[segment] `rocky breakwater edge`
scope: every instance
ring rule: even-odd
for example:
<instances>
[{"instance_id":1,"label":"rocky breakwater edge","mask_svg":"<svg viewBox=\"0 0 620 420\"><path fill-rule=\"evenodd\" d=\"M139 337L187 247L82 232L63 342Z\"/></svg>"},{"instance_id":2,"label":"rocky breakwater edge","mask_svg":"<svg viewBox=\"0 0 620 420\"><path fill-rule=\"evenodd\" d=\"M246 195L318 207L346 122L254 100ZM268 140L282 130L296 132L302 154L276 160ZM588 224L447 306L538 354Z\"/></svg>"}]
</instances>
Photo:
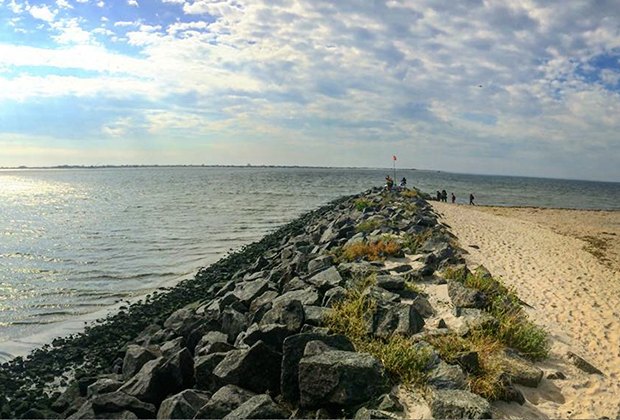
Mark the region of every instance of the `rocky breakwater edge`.
<instances>
[{"instance_id":1,"label":"rocky breakwater edge","mask_svg":"<svg viewBox=\"0 0 620 420\"><path fill-rule=\"evenodd\" d=\"M424 194L414 189L394 192L373 189L358 195L341 198L296 220L257 242L223 259L164 293L155 294L75 336L59 339L25 359L18 358L0 367L0 414L4 417L43 418L436 418L490 418L493 414L491 403L497 399L522 404L526 401L518 386L537 387L544 373L534 364L548 355L547 333L529 321L517 296L482 267L469 269L454 236L438 220Z\"/></svg>"}]
</instances>

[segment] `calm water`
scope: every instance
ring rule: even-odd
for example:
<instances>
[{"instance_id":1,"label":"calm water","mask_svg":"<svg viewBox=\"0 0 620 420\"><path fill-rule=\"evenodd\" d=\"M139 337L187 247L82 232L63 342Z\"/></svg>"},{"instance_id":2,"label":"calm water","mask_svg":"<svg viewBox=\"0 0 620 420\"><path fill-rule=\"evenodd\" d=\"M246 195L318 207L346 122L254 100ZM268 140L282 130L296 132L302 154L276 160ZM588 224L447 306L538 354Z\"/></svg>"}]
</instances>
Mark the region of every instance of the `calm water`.
<instances>
[{"instance_id":1,"label":"calm water","mask_svg":"<svg viewBox=\"0 0 620 420\"><path fill-rule=\"evenodd\" d=\"M122 169L84 169L0 171L0 355L14 352L13 344L42 331L54 331L62 322L110 305L119 300L142 295L160 286L191 275L200 267L214 262L230 250L260 238L267 232L305 212L344 194L353 194L382 183L389 170L275 168L126 168ZM406 176L410 183L429 193L443 189L456 194L459 202L464 202L471 191L479 204L518 205L579 208L620 209L620 184L509 177L496 177L402 170L397 173L398 178Z\"/></svg>"}]
</instances>

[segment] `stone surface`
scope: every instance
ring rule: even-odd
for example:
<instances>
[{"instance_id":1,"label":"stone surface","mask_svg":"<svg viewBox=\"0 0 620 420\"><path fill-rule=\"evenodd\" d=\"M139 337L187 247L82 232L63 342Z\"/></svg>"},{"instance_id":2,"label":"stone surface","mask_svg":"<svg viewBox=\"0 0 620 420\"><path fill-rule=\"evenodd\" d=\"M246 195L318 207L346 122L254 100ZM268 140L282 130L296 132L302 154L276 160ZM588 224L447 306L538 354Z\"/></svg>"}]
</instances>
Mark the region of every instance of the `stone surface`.
<instances>
[{"instance_id":1,"label":"stone surface","mask_svg":"<svg viewBox=\"0 0 620 420\"><path fill-rule=\"evenodd\" d=\"M321 293L325 292L331 288L344 285L344 280L336 268L332 266L329 268L316 274L308 279L307 282L314 286L318 288Z\"/></svg>"},{"instance_id":2,"label":"stone surface","mask_svg":"<svg viewBox=\"0 0 620 420\"><path fill-rule=\"evenodd\" d=\"M285 327L292 334L299 332L304 322L305 315L302 303L298 300L291 300L289 301L275 301L271 309L267 311L261 320L260 325L275 324L279 324Z\"/></svg>"},{"instance_id":3,"label":"stone surface","mask_svg":"<svg viewBox=\"0 0 620 420\"><path fill-rule=\"evenodd\" d=\"M317 306L304 306L305 323L314 326L323 326L323 321L331 309L328 308Z\"/></svg>"},{"instance_id":4,"label":"stone surface","mask_svg":"<svg viewBox=\"0 0 620 420\"><path fill-rule=\"evenodd\" d=\"M155 417L155 406L151 404L143 402L136 398L128 395L122 392L116 392L104 394L98 396L89 401L95 414L108 413L115 413L129 411L133 413L139 418L151 418Z\"/></svg>"},{"instance_id":5,"label":"stone surface","mask_svg":"<svg viewBox=\"0 0 620 420\"><path fill-rule=\"evenodd\" d=\"M567 357L576 367L585 372L591 374L597 374L604 375L603 372L581 357L572 352L567 352Z\"/></svg>"},{"instance_id":6,"label":"stone surface","mask_svg":"<svg viewBox=\"0 0 620 420\"><path fill-rule=\"evenodd\" d=\"M280 382L282 395L284 399L291 402L295 402L299 400L299 394L298 371L299 363L303 356L307 343L314 341L321 341L335 349L346 351L354 351L353 344L346 337L339 335L331 335L315 333L303 333L288 337L284 342L283 347L283 352L281 376Z\"/></svg>"},{"instance_id":7,"label":"stone surface","mask_svg":"<svg viewBox=\"0 0 620 420\"><path fill-rule=\"evenodd\" d=\"M450 365L441 360L440 363L428 373L427 383L437 389L467 389L467 383L465 375L459 365Z\"/></svg>"},{"instance_id":8,"label":"stone surface","mask_svg":"<svg viewBox=\"0 0 620 420\"><path fill-rule=\"evenodd\" d=\"M240 302L242 302L245 306L249 307L251 302L267 291L270 287L269 281L265 279L260 279L253 281L238 283L235 288L233 292Z\"/></svg>"},{"instance_id":9,"label":"stone surface","mask_svg":"<svg viewBox=\"0 0 620 420\"><path fill-rule=\"evenodd\" d=\"M388 338L394 334L398 334L407 337L419 332L424 328L424 321L422 317L413 306L405 303L398 303L385 308L377 308L375 325L374 329L374 333L377 337L384 338Z\"/></svg>"},{"instance_id":10,"label":"stone surface","mask_svg":"<svg viewBox=\"0 0 620 420\"><path fill-rule=\"evenodd\" d=\"M279 405L274 402L269 395L261 394L252 397L223 418L228 420L241 419L285 419L290 417L290 411Z\"/></svg>"},{"instance_id":11,"label":"stone surface","mask_svg":"<svg viewBox=\"0 0 620 420\"><path fill-rule=\"evenodd\" d=\"M200 389L207 390L216 390L219 384L218 378L213 375L213 371L218 364L225 358L227 353L212 353L205 356L197 356L195 359L194 366L196 382L196 386Z\"/></svg>"},{"instance_id":12,"label":"stone surface","mask_svg":"<svg viewBox=\"0 0 620 420\"><path fill-rule=\"evenodd\" d=\"M238 407L251 398L256 395L255 393L239 387L235 385L226 385L213 394L209 400L198 412L195 417L199 419L205 418L210 419L219 419L223 418Z\"/></svg>"},{"instance_id":13,"label":"stone surface","mask_svg":"<svg viewBox=\"0 0 620 420\"><path fill-rule=\"evenodd\" d=\"M125 354L123 362L122 375L124 379L128 379L135 375L141 369L144 364L161 356L161 354L154 348L147 348L137 345L129 345Z\"/></svg>"},{"instance_id":14,"label":"stone surface","mask_svg":"<svg viewBox=\"0 0 620 420\"><path fill-rule=\"evenodd\" d=\"M209 395L198 391L190 389L183 391L164 400L161 404L157 413L157 419L189 419L194 418L200 408L206 404L209 400Z\"/></svg>"},{"instance_id":15,"label":"stone surface","mask_svg":"<svg viewBox=\"0 0 620 420\"><path fill-rule=\"evenodd\" d=\"M263 342L259 341L249 349L230 351L226 356L213 370L213 374L224 384L230 384L237 385L252 391L259 393L263 393L268 390L278 392L280 387L280 376L282 355L274 350Z\"/></svg>"},{"instance_id":16,"label":"stone surface","mask_svg":"<svg viewBox=\"0 0 620 420\"><path fill-rule=\"evenodd\" d=\"M365 402L379 394L385 388L385 381L383 367L377 359L369 354L334 350L309 357L303 357L299 363L299 380L300 406L305 407L314 407L329 404L342 407L349 407Z\"/></svg>"},{"instance_id":17,"label":"stone surface","mask_svg":"<svg viewBox=\"0 0 620 420\"><path fill-rule=\"evenodd\" d=\"M376 284L377 286L390 291L396 291L403 290L405 286L405 280L402 276L388 275L378 275L376 278Z\"/></svg>"},{"instance_id":18,"label":"stone surface","mask_svg":"<svg viewBox=\"0 0 620 420\"><path fill-rule=\"evenodd\" d=\"M507 375L513 383L530 387L537 387L542 379L543 375L543 371L528 361L522 358L515 353L507 351L505 351L499 360L499 364L501 368Z\"/></svg>"},{"instance_id":19,"label":"stone surface","mask_svg":"<svg viewBox=\"0 0 620 420\"><path fill-rule=\"evenodd\" d=\"M322 303L322 307L332 308L335 304L344 300L346 296L346 291L342 286L337 286L328 290L325 294Z\"/></svg>"},{"instance_id":20,"label":"stone surface","mask_svg":"<svg viewBox=\"0 0 620 420\"><path fill-rule=\"evenodd\" d=\"M465 287L463 284L455 281L447 281L449 296L454 306L460 308L473 308L480 309L486 307L488 303L486 296L481 292L475 289Z\"/></svg>"},{"instance_id":21,"label":"stone surface","mask_svg":"<svg viewBox=\"0 0 620 420\"><path fill-rule=\"evenodd\" d=\"M229 343L234 343L237 336L248 327L248 321L245 315L236 310L231 308L227 308L222 311L221 320L221 331L227 335Z\"/></svg>"},{"instance_id":22,"label":"stone surface","mask_svg":"<svg viewBox=\"0 0 620 420\"><path fill-rule=\"evenodd\" d=\"M434 390L432 393L430 407L433 418L440 419L487 419L492 418L491 407L488 401L479 396L464 390Z\"/></svg>"},{"instance_id":23,"label":"stone surface","mask_svg":"<svg viewBox=\"0 0 620 420\"><path fill-rule=\"evenodd\" d=\"M101 394L111 393L118 390L123 384L123 382L114 379L108 378L101 378L92 384L88 386L86 395L88 399Z\"/></svg>"}]
</instances>

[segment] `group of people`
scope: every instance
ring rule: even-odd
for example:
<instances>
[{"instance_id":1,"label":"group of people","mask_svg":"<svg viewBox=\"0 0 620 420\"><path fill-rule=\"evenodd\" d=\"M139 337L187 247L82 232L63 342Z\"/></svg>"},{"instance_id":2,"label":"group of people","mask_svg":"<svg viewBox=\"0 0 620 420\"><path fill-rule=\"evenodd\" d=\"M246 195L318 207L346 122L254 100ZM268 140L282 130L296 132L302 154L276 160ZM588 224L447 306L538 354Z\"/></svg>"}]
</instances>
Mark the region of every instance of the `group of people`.
<instances>
[{"instance_id":1,"label":"group of people","mask_svg":"<svg viewBox=\"0 0 620 420\"><path fill-rule=\"evenodd\" d=\"M393 179L388 174L385 178L386 182L385 188L389 191L396 189L405 189L406 187L407 181L405 177L402 178L399 185L395 189L395 183ZM438 201L447 202L448 195L446 189L436 192L436 200ZM470 193L469 198L469 205L475 205L474 200L474 195ZM454 203L456 202L456 197L454 193L451 193L451 202Z\"/></svg>"},{"instance_id":2,"label":"group of people","mask_svg":"<svg viewBox=\"0 0 620 420\"><path fill-rule=\"evenodd\" d=\"M390 191L394 189L394 181L388 174L385 179L386 179L386 188L389 192ZM399 186L397 188L402 189L406 188L407 181L405 177L403 177L400 182Z\"/></svg>"},{"instance_id":3,"label":"group of people","mask_svg":"<svg viewBox=\"0 0 620 420\"><path fill-rule=\"evenodd\" d=\"M443 202L447 202L447 194L446 190L442 190L440 193L440 191L436 191L436 200L439 201ZM469 194L469 204L471 205L475 205L474 200L475 198L473 194ZM451 193L451 202L454 203L456 202L456 197L454 193Z\"/></svg>"}]
</instances>

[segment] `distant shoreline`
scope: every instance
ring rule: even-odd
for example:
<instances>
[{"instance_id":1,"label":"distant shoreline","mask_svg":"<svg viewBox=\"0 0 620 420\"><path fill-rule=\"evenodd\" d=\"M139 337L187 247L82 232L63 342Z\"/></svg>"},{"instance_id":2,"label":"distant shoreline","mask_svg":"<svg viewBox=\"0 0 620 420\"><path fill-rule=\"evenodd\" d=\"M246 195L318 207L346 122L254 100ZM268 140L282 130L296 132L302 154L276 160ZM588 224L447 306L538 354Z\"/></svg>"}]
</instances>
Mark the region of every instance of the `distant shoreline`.
<instances>
[{"instance_id":1,"label":"distant shoreline","mask_svg":"<svg viewBox=\"0 0 620 420\"><path fill-rule=\"evenodd\" d=\"M200 165L194 164L189 164L185 165L181 164L164 164L160 165L156 164L140 165L126 164L128 165L71 165L39 166L41 167L32 166L0 167L0 170L29 170L52 169L99 169L146 168L286 168L309 169L357 169L380 170L390 170L393 168L367 167L354 167L313 166L299 165L212 165L204 164ZM421 170L414 168L398 168L398 170L416 171ZM425 170L423 171L442 172L433 170Z\"/></svg>"}]
</instances>

